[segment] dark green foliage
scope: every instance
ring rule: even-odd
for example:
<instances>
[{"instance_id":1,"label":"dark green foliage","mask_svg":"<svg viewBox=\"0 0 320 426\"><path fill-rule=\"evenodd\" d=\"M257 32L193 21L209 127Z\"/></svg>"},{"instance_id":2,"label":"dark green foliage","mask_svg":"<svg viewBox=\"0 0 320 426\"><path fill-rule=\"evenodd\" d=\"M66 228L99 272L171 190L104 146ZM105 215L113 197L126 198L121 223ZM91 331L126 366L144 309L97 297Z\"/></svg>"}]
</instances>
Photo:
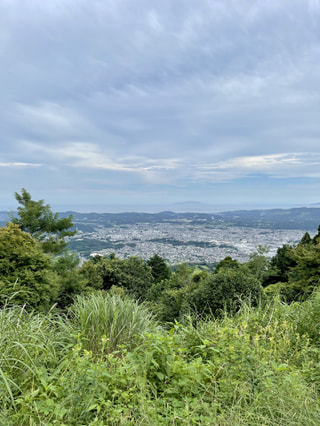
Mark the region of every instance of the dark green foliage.
<instances>
[{"instance_id":1,"label":"dark green foliage","mask_svg":"<svg viewBox=\"0 0 320 426\"><path fill-rule=\"evenodd\" d=\"M159 283L163 280L169 279L171 275L171 273L170 269L163 258L156 254L147 261L147 265L151 268L151 272L155 283Z\"/></svg>"},{"instance_id":2,"label":"dark green foliage","mask_svg":"<svg viewBox=\"0 0 320 426\"><path fill-rule=\"evenodd\" d=\"M263 278L263 284L268 294L280 294L286 301L290 302L304 299L310 295L314 289L320 286L320 247L319 232L312 240L308 232L303 236L299 244L295 247L287 245L278 248L276 256L271 259L270 266Z\"/></svg>"},{"instance_id":3,"label":"dark green foliage","mask_svg":"<svg viewBox=\"0 0 320 426\"><path fill-rule=\"evenodd\" d=\"M6 227L0 228L0 304L3 305L9 298L11 303L19 304L21 305L26 304L39 310L47 310L54 302L59 292L59 281L57 276L52 269L51 258L43 252L40 244L29 234L23 231L16 225L10 224Z\"/></svg>"},{"instance_id":4,"label":"dark green foliage","mask_svg":"<svg viewBox=\"0 0 320 426\"><path fill-rule=\"evenodd\" d=\"M159 320L163 322L172 322L176 320L182 320L186 315L191 314L197 316L210 315L215 317L220 315L223 311L236 312L241 303L241 300L250 300L251 305L256 305L263 297L263 290L259 280L252 274L248 272L248 268L232 261L226 260L226 267L221 266L218 273L209 273L208 271L196 272L184 265L180 266L170 279L162 282L153 286L149 294L149 298L154 302L154 309Z\"/></svg>"},{"instance_id":5,"label":"dark green foliage","mask_svg":"<svg viewBox=\"0 0 320 426\"><path fill-rule=\"evenodd\" d=\"M289 277L289 273L296 265L296 261L294 257L294 247L286 244L281 247L277 249L277 254L271 258L269 266L266 272L263 276L262 283L263 287L278 283L284 283L288 282Z\"/></svg>"},{"instance_id":6,"label":"dark green foliage","mask_svg":"<svg viewBox=\"0 0 320 426\"><path fill-rule=\"evenodd\" d=\"M158 320L164 324L170 324L176 321L182 321L184 316L189 315L191 310L189 306L187 297L192 289L194 287L186 287L181 289L177 289L167 288L159 297L155 305L154 310Z\"/></svg>"},{"instance_id":7,"label":"dark green foliage","mask_svg":"<svg viewBox=\"0 0 320 426\"><path fill-rule=\"evenodd\" d=\"M233 259L229 256L227 256L217 264L215 269L214 272L217 273L222 269L239 269L240 265L240 263L236 260Z\"/></svg>"},{"instance_id":8,"label":"dark green foliage","mask_svg":"<svg viewBox=\"0 0 320 426\"><path fill-rule=\"evenodd\" d=\"M266 275L268 275L269 260L266 256L270 248L262 246L258 246L257 250L249 256L249 261L244 264L245 267L250 275L252 275L262 283Z\"/></svg>"},{"instance_id":9,"label":"dark green foliage","mask_svg":"<svg viewBox=\"0 0 320 426\"><path fill-rule=\"evenodd\" d=\"M163 280L157 283L153 283L151 287L149 289L147 293L147 300L153 302L159 302L162 296L166 290L171 289L171 280Z\"/></svg>"},{"instance_id":10,"label":"dark green foliage","mask_svg":"<svg viewBox=\"0 0 320 426\"><path fill-rule=\"evenodd\" d=\"M178 289L183 288L190 285L193 281L193 277L194 269L192 268L187 264L183 263L183 264L178 265L175 272L172 276L170 282L170 287L174 289Z\"/></svg>"},{"instance_id":11,"label":"dark green foliage","mask_svg":"<svg viewBox=\"0 0 320 426\"><path fill-rule=\"evenodd\" d=\"M151 268L147 266L143 260L133 256L128 259L124 260L113 257L109 259L104 257L97 256L83 264L80 270L80 274L84 276L88 282L89 286L95 289L100 289L107 290L114 286L122 287L127 290L129 294L140 300L145 300L148 291L152 285L153 281L153 277L151 272Z\"/></svg>"},{"instance_id":12,"label":"dark green foliage","mask_svg":"<svg viewBox=\"0 0 320 426\"><path fill-rule=\"evenodd\" d=\"M78 273L79 263L79 258L73 254L67 252L60 256L54 259L53 264L53 271L57 274L59 285L59 292L57 296L57 307L60 309L65 309L73 303L75 296L84 293L88 290L87 287L87 280L83 276Z\"/></svg>"},{"instance_id":13,"label":"dark green foliage","mask_svg":"<svg viewBox=\"0 0 320 426\"><path fill-rule=\"evenodd\" d=\"M312 240L312 241L314 244L318 244L320 241L320 224L318 227L318 231L317 233Z\"/></svg>"},{"instance_id":14,"label":"dark green foliage","mask_svg":"<svg viewBox=\"0 0 320 426\"><path fill-rule=\"evenodd\" d=\"M69 250L81 255L84 257L89 257L92 252L96 252L102 250L110 249L111 250L123 248L124 244L120 243L116 243L108 239L103 241L95 239L84 238L79 240L72 239L68 244L68 248Z\"/></svg>"},{"instance_id":15,"label":"dark green foliage","mask_svg":"<svg viewBox=\"0 0 320 426\"><path fill-rule=\"evenodd\" d=\"M313 241L312 240L309 233L307 231L302 238L300 244L304 246L309 244Z\"/></svg>"},{"instance_id":16,"label":"dark green foliage","mask_svg":"<svg viewBox=\"0 0 320 426\"><path fill-rule=\"evenodd\" d=\"M199 285L197 284L201 279L202 272L195 274L193 269L185 264L179 264L175 272L171 275L170 279L164 280L159 283L154 283L147 294L147 297L149 301L153 302L153 308L159 320L165 323L169 323L183 317L183 316L190 311L186 302L186 294ZM207 275L207 271L203 271L205 275Z\"/></svg>"},{"instance_id":17,"label":"dark green foliage","mask_svg":"<svg viewBox=\"0 0 320 426\"><path fill-rule=\"evenodd\" d=\"M193 291L189 292L187 296L187 301L190 307L196 312L201 315L210 315L218 316L225 310L232 313L236 312L241 304L241 300L249 300L252 305L256 305L263 296L262 288L260 282L253 276L247 274L245 270L236 270L231 268L223 270L216 274L212 274Z\"/></svg>"},{"instance_id":18,"label":"dark green foliage","mask_svg":"<svg viewBox=\"0 0 320 426\"><path fill-rule=\"evenodd\" d=\"M309 245L308 246L298 245L293 254L296 265L289 271L289 278L288 287L294 290L298 298L310 295L315 288L319 287L320 283L320 243ZM295 296L295 300L297 300Z\"/></svg>"},{"instance_id":19,"label":"dark green foliage","mask_svg":"<svg viewBox=\"0 0 320 426\"><path fill-rule=\"evenodd\" d=\"M200 282L205 280L206 279L210 276L210 272L206 270L197 270L193 273L192 277L192 281L195 283L200 283Z\"/></svg>"},{"instance_id":20,"label":"dark green foliage","mask_svg":"<svg viewBox=\"0 0 320 426\"><path fill-rule=\"evenodd\" d=\"M19 226L21 230L27 232L37 240L41 242L43 251L49 253L58 254L62 253L66 246L65 237L69 237L75 235L76 232L69 230L73 227L72 218L72 214L68 217L59 217L58 213L53 214L50 205L45 205L43 200L33 201L30 194L23 188L20 194L15 192L15 197L20 205L17 210L18 212L18 217L15 217L12 213L10 218L11 222Z\"/></svg>"},{"instance_id":21,"label":"dark green foliage","mask_svg":"<svg viewBox=\"0 0 320 426\"><path fill-rule=\"evenodd\" d=\"M118 284L114 271L112 267L110 259L105 258L100 256L96 256L88 261L84 262L79 271L80 276L84 277L88 283L88 286L96 290L108 290L114 285Z\"/></svg>"}]
</instances>

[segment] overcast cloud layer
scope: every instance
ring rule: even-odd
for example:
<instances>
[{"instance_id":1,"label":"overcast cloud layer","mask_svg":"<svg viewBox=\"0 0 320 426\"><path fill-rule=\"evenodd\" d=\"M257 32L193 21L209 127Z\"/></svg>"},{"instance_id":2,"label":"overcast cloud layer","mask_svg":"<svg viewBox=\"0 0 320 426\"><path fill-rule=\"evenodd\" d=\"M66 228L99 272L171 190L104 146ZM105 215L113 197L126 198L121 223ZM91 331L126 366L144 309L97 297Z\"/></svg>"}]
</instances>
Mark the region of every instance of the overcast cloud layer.
<instances>
[{"instance_id":1,"label":"overcast cloud layer","mask_svg":"<svg viewBox=\"0 0 320 426\"><path fill-rule=\"evenodd\" d=\"M164 205L190 200L216 205L306 205L320 201L320 0L158 0L0 0L0 145L0 194L3 208L15 207L14 192L26 187L35 199L43 198L52 205L73 209L91 210L93 205L105 211L113 204L142 206L149 204Z\"/></svg>"}]
</instances>

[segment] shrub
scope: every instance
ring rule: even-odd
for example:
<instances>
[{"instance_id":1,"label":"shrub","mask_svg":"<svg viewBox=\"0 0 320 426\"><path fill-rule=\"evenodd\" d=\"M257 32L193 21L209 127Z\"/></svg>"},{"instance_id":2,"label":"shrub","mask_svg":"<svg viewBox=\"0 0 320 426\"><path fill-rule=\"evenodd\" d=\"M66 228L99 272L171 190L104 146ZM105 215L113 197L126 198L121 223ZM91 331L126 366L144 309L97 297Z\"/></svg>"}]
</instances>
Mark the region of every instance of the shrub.
<instances>
[{"instance_id":1,"label":"shrub","mask_svg":"<svg viewBox=\"0 0 320 426\"><path fill-rule=\"evenodd\" d=\"M261 284L256 278L242 270L234 269L225 269L216 274L212 274L193 291L187 294L187 301L194 311L202 315L212 314L215 316L220 315L226 310L232 313L236 312L239 308L242 300L249 300L253 305L257 305L258 301L263 297L263 290Z\"/></svg>"},{"instance_id":2,"label":"shrub","mask_svg":"<svg viewBox=\"0 0 320 426\"><path fill-rule=\"evenodd\" d=\"M102 290L108 290L113 286L123 287L129 294L139 300L145 300L147 293L153 282L153 277L151 273L151 268L146 265L142 259L133 256L124 260L116 258L112 256L111 260L104 257L96 257L84 263L80 270L80 274L83 275L88 282L88 285L95 289Z\"/></svg>"},{"instance_id":3,"label":"shrub","mask_svg":"<svg viewBox=\"0 0 320 426\"><path fill-rule=\"evenodd\" d=\"M42 251L40 244L27 233L21 231L17 225L9 224L8 227L4 227L0 228L0 305L4 305L9 297L12 302L22 305L26 304L31 307L41 310L48 310L54 302L59 291L59 285L57 276L52 270L51 258Z\"/></svg>"}]
</instances>

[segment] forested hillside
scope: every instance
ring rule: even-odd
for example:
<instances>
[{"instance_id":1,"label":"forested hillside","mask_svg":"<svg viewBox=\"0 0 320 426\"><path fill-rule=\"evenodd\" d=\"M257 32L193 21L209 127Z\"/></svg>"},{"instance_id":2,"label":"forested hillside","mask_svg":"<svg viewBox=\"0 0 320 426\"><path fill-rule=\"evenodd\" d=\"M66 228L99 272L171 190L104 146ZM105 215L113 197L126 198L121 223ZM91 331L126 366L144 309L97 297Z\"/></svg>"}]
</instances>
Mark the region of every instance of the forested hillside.
<instances>
[{"instance_id":1,"label":"forested hillside","mask_svg":"<svg viewBox=\"0 0 320 426\"><path fill-rule=\"evenodd\" d=\"M105 227L111 227L115 225L127 225L141 223L164 223L174 221L178 223L187 221L194 224L201 223L215 224L219 225L223 224L228 225L258 228L287 229L305 229L311 231L318 227L320 220L320 207L299 207L301 208L281 209L253 210L244 210L209 213L177 213L169 211L165 211L158 213L138 213L134 212L112 213L81 213L72 211L58 213L62 217L68 217L72 216L74 224L81 230L88 231L95 229L96 225L101 225ZM0 211L0 224L5 225L8 220L8 212L4 211Z\"/></svg>"},{"instance_id":2,"label":"forested hillside","mask_svg":"<svg viewBox=\"0 0 320 426\"><path fill-rule=\"evenodd\" d=\"M261 228L284 229L305 229L312 231L317 228L320 222L320 208L316 207L309 208L301 207L302 208L282 209L254 210L243 210L237 211L209 213L178 213L167 211L156 213L136 213L132 212L120 213L85 213L71 212L61 213L65 216L73 215L74 221L78 226L91 225L100 225L107 226L142 223L164 223L174 221L178 223L187 221L194 224L201 223L214 224L219 225L223 224L228 225Z\"/></svg>"},{"instance_id":3,"label":"forested hillside","mask_svg":"<svg viewBox=\"0 0 320 426\"><path fill-rule=\"evenodd\" d=\"M307 232L297 245L279 247L275 256L268 258L265 247L259 247L247 262L241 263L228 256L218 263L213 271L197 269L181 263L173 272L161 256L153 255L147 262L135 256L123 261L111 253L108 257L97 256L80 265L76 256L69 253L65 238L72 233L73 215L62 218L53 213L43 200L33 201L26 189L15 196L19 204L16 216L12 215L10 223L0 229L0 423L8 425L53 424L66 425L183 424L252 425L263 424L318 425L320 416L319 340L320 324L320 228L312 239Z\"/></svg>"}]
</instances>

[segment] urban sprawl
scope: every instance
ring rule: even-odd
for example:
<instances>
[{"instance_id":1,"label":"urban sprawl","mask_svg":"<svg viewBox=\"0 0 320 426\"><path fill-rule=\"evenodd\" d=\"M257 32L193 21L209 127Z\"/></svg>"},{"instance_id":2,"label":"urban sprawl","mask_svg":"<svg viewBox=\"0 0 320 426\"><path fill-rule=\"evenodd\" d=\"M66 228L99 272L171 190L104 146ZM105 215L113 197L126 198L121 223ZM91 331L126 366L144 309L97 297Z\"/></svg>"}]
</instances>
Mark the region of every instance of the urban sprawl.
<instances>
[{"instance_id":1,"label":"urban sprawl","mask_svg":"<svg viewBox=\"0 0 320 426\"><path fill-rule=\"evenodd\" d=\"M146 260L156 254L162 257L170 264L174 264L186 262L199 263L215 263L228 256L243 262L247 261L250 255L256 251L259 246L264 246L269 248L268 256L273 256L278 248L284 244L296 244L304 234L305 230L279 229L262 229L233 226L215 226L204 224L190 224L186 219L184 223L174 221L166 223L160 223L156 224L144 223L125 225L116 225L112 227L97 226L94 232L85 232L79 231L74 239L78 241L89 239L112 242L114 247L91 252L91 256L100 255L106 256L113 252L117 257L124 259L134 255Z\"/></svg>"}]
</instances>

